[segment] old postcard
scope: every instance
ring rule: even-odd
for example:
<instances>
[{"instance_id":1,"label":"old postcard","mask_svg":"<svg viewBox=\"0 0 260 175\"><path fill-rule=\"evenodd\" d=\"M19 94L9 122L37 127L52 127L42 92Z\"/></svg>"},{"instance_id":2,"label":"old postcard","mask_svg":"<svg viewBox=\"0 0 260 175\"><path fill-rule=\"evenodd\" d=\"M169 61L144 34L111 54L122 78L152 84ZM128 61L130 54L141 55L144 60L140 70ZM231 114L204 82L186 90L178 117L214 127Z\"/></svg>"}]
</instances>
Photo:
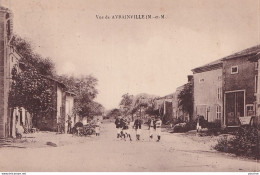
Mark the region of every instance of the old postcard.
<instances>
[{"instance_id":1,"label":"old postcard","mask_svg":"<svg viewBox=\"0 0 260 175\"><path fill-rule=\"evenodd\" d=\"M241 172L255 174L260 171L260 134L260 71L259 67L260 49L260 0L94 0L0 0L0 172L50 172L231 172Z\"/></svg>"}]
</instances>

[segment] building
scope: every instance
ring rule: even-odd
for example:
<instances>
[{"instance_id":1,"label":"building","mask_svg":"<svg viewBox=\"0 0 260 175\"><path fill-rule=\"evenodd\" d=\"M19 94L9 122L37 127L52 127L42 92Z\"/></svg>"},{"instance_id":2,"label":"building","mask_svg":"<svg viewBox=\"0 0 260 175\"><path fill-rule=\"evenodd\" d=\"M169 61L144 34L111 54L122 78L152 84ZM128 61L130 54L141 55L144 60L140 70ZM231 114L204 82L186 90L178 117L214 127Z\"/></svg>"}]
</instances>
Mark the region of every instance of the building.
<instances>
[{"instance_id":1,"label":"building","mask_svg":"<svg viewBox=\"0 0 260 175\"><path fill-rule=\"evenodd\" d=\"M12 36L12 15L11 11L6 8L0 6L0 138L3 138L8 137L9 132L8 131L8 116L10 112L8 106L8 94L10 86L10 54L11 50L10 47L10 43Z\"/></svg>"},{"instance_id":2,"label":"building","mask_svg":"<svg viewBox=\"0 0 260 175\"><path fill-rule=\"evenodd\" d=\"M52 78L48 77L46 77L52 85L52 107L53 109L51 113L45 114L39 114L34 116L33 119L33 125L38 129L44 131L56 131L58 130L58 126L59 124L61 130L65 133L65 125L66 119L65 121L66 111L66 86L62 83Z\"/></svg>"},{"instance_id":3,"label":"building","mask_svg":"<svg viewBox=\"0 0 260 175\"><path fill-rule=\"evenodd\" d=\"M170 94L163 97L158 97L153 100L153 106L154 110L157 114L157 115L162 117L163 124L164 123L165 123L173 118L173 108L172 103L174 95L174 93L172 94Z\"/></svg>"},{"instance_id":4,"label":"building","mask_svg":"<svg viewBox=\"0 0 260 175\"><path fill-rule=\"evenodd\" d=\"M223 109L223 102L222 81L223 64L221 60L216 60L218 61L215 61L200 67L198 67L192 70L194 79L194 116L203 116L207 121L212 122L224 120L222 111Z\"/></svg>"},{"instance_id":5,"label":"building","mask_svg":"<svg viewBox=\"0 0 260 175\"><path fill-rule=\"evenodd\" d=\"M22 63L20 63L21 56L14 48L10 43L12 39L13 33L12 26L12 12L6 8L0 6L0 138L12 137L16 137L16 125L22 125L25 130L29 131L33 126L41 130L56 131L59 123L64 130L66 128L65 123L66 115L72 115L72 109L74 105L74 98L75 94L70 93L66 91L65 85L50 77L45 77L53 87L53 93L52 100L53 104L52 108L54 109L52 113L48 114L38 114L30 115L29 112L24 109L19 107L11 108L8 105L8 94L10 90L10 85L12 81L12 71L14 67L18 72L22 70ZM73 118L74 123L77 120Z\"/></svg>"},{"instance_id":6,"label":"building","mask_svg":"<svg viewBox=\"0 0 260 175\"><path fill-rule=\"evenodd\" d=\"M206 65L193 69L194 77L194 115L201 115L210 122L220 120L223 127L235 127L240 125L239 117L243 117L256 115L257 102L258 76L258 61L252 61L252 59L255 55L260 52L260 44L220 59Z\"/></svg>"},{"instance_id":7,"label":"building","mask_svg":"<svg viewBox=\"0 0 260 175\"><path fill-rule=\"evenodd\" d=\"M256 114L256 101L258 73L258 66L257 62L251 62L249 59L254 55L260 52L260 45L252 47L231 55L226 57L222 59L223 65L223 82L224 104L224 125L230 127L239 125L239 117L251 116Z\"/></svg>"}]
</instances>

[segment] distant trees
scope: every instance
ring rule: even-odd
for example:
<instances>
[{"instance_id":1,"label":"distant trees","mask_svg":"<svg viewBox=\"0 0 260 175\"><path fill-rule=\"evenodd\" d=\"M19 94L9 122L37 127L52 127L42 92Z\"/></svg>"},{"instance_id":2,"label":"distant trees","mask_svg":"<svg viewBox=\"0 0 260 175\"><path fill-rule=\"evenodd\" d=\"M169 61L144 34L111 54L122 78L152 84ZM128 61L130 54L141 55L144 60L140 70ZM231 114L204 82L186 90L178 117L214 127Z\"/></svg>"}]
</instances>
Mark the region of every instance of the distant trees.
<instances>
[{"instance_id":1,"label":"distant trees","mask_svg":"<svg viewBox=\"0 0 260 175\"><path fill-rule=\"evenodd\" d=\"M120 107L122 114L127 115L133 115L138 113L141 114L154 114L153 103L154 96L153 96L146 94L141 94L134 96L127 93L123 95L122 94L122 98L120 102Z\"/></svg>"},{"instance_id":2,"label":"distant trees","mask_svg":"<svg viewBox=\"0 0 260 175\"><path fill-rule=\"evenodd\" d=\"M115 108L111 110L107 113L107 118L113 119L121 115L121 111L119 109Z\"/></svg>"},{"instance_id":3,"label":"distant trees","mask_svg":"<svg viewBox=\"0 0 260 175\"><path fill-rule=\"evenodd\" d=\"M130 114L133 107L133 103L134 97L133 95L130 95L127 93L123 95L120 103L120 106L123 114L126 115Z\"/></svg>"}]
</instances>

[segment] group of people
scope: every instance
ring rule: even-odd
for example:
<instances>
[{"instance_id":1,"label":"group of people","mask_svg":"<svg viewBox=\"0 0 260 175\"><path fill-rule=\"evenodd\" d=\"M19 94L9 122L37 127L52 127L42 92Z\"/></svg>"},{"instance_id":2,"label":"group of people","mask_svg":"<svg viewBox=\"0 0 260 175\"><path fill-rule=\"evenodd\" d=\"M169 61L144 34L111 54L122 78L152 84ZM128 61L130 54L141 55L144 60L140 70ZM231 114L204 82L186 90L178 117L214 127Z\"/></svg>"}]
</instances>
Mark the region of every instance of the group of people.
<instances>
[{"instance_id":1,"label":"group of people","mask_svg":"<svg viewBox=\"0 0 260 175\"><path fill-rule=\"evenodd\" d=\"M126 139L128 137L132 142L132 137L135 131L137 141L140 140L141 135L142 131L142 127L143 123L139 115L134 121L130 121L130 119L125 116L118 116L115 121L115 123L117 131L117 138L122 138ZM155 118L154 116L151 116L148 121L148 125L149 135L150 140L152 140L154 135L154 133L157 137L157 142L159 142L161 138L161 128L162 122L160 118L160 117Z\"/></svg>"}]
</instances>

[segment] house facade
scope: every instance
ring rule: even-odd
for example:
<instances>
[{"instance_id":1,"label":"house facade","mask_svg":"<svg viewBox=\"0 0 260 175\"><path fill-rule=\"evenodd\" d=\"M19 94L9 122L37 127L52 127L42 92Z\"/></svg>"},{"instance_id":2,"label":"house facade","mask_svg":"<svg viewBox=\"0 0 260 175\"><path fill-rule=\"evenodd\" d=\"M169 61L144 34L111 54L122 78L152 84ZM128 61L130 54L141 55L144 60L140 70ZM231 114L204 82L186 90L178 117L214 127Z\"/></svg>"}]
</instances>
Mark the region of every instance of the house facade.
<instances>
[{"instance_id":1,"label":"house facade","mask_svg":"<svg viewBox=\"0 0 260 175\"><path fill-rule=\"evenodd\" d=\"M239 125L239 117L250 116L256 115L256 99L258 79L258 66L257 62L253 62L249 61L250 57L260 51L260 46L256 46L251 48L250 48L234 54L229 56L222 59L223 63L223 82L224 104L224 117L225 115L224 125L230 127Z\"/></svg>"},{"instance_id":2,"label":"house facade","mask_svg":"<svg viewBox=\"0 0 260 175\"><path fill-rule=\"evenodd\" d=\"M34 126L40 130L47 131L57 131L58 129L58 125L60 125L62 130L65 132L65 127L66 103L66 86L62 83L61 83L56 80L51 78L47 78L52 85L52 106L53 110L51 113L45 114L41 114L33 117L34 120L33 121Z\"/></svg>"},{"instance_id":3,"label":"house facade","mask_svg":"<svg viewBox=\"0 0 260 175\"><path fill-rule=\"evenodd\" d=\"M216 61L200 67L198 67L192 70L194 78L194 116L203 116L207 121L211 122L222 121L224 120L223 115L223 89L222 85L223 80L222 75L223 70L222 68L223 64L221 60Z\"/></svg>"},{"instance_id":4,"label":"house facade","mask_svg":"<svg viewBox=\"0 0 260 175\"><path fill-rule=\"evenodd\" d=\"M8 106L8 94L10 86L10 43L12 36L12 15L11 11L5 8L0 6L0 138L4 138L8 136L9 132L8 123L8 116L10 112Z\"/></svg>"},{"instance_id":5,"label":"house facade","mask_svg":"<svg viewBox=\"0 0 260 175\"><path fill-rule=\"evenodd\" d=\"M250 58L260 52L260 47L259 45L244 50L218 60L203 66L193 69L194 79L194 115L201 115L210 122L220 120L223 127L235 127L240 125L239 117L253 116L256 115L257 103L258 76L258 62L250 60Z\"/></svg>"}]
</instances>

